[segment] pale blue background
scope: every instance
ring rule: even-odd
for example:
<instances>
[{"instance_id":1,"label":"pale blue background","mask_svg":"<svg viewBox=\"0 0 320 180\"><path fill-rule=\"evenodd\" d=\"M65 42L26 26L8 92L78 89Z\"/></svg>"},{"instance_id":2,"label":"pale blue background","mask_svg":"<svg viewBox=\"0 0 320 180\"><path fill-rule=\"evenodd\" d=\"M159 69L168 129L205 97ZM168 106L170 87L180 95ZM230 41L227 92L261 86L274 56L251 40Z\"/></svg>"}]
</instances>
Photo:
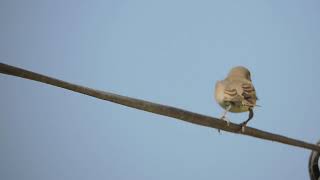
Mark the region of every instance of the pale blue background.
<instances>
[{"instance_id":1,"label":"pale blue background","mask_svg":"<svg viewBox=\"0 0 320 180\"><path fill-rule=\"evenodd\" d=\"M315 143L320 137L319 101L320 97L320 4L318 0L282 1L214 1L208 0L192 1L152 0L128 1L57 1L31 0L27 1L1 0L0 5L0 58L3 62L86 86L178 107L219 118L223 110L213 101L213 89L216 81L224 78L230 68L239 64L250 68L262 108L256 108L256 115L249 125L261 129ZM196 179L205 180L220 179L277 180L290 179L297 180L308 179L307 162L310 151L273 142L223 132L220 136L216 130L202 127L118 105L36 82L0 74L0 180L65 180L110 179L114 180L131 179L143 180L184 179ZM230 115L231 120L238 123L245 119L247 114Z\"/></svg>"}]
</instances>

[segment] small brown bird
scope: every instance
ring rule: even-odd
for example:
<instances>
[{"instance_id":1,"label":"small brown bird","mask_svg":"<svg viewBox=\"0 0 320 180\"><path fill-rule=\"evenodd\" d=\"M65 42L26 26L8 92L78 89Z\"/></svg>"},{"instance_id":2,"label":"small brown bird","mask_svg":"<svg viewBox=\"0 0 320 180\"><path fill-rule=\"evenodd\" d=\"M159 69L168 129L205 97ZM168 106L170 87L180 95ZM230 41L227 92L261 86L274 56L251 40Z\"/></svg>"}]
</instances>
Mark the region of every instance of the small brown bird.
<instances>
[{"instance_id":1,"label":"small brown bird","mask_svg":"<svg viewBox=\"0 0 320 180\"><path fill-rule=\"evenodd\" d=\"M255 89L251 81L251 74L247 68L240 66L232 68L227 77L223 80L216 83L215 90L215 98L218 103L221 107L225 109L221 119L227 121L229 126L230 121L226 117L227 112L232 112L236 113L245 112L249 111L249 115L248 119L240 124L243 133L246 125L253 117L254 113L253 114L253 109L256 105L257 98L256 94Z\"/></svg>"}]
</instances>

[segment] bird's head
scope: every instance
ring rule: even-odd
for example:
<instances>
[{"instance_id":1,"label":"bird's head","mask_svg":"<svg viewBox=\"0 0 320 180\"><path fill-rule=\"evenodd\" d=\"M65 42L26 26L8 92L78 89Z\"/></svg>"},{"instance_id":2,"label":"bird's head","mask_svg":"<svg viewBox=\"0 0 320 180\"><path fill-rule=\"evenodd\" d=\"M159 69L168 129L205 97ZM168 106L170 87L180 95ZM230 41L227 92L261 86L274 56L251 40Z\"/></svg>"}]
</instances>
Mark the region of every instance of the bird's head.
<instances>
[{"instance_id":1,"label":"bird's head","mask_svg":"<svg viewBox=\"0 0 320 180\"><path fill-rule=\"evenodd\" d=\"M229 73L228 76L229 77L237 77L244 78L250 81L251 81L251 76L250 71L246 68L242 66L237 66L233 68L232 68Z\"/></svg>"}]
</instances>

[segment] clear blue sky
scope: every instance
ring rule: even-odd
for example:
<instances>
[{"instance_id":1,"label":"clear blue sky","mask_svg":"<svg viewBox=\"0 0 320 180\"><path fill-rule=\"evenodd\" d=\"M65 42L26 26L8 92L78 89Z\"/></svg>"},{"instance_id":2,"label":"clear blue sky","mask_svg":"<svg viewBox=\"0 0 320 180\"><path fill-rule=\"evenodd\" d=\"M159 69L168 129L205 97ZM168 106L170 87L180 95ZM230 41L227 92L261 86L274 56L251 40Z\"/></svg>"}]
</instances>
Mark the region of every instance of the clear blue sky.
<instances>
[{"instance_id":1,"label":"clear blue sky","mask_svg":"<svg viewBox=\"0 0 320 180\"><path fill-rule=\"evenodd\" d=\"M320 2L315 0L297 1L217 1L202 0L198 1L168 0L155 1L149 0L125 1L61 1L31 0L27 1L1 0L0 5L0 61L75 83L120 94L174 106L219 118L223 110L213 100L214 83L218 80L223 79L231 67L242 64L250 69L262 107L255 110L255 116L249 126L315 143L320 137L319 127L320 71ZM132 179L143 180L182 179L186 180L193 179L209 180L216 179L278 180L289 179L295 180L308 179L307 163L310 151L273 142L223 132L220 136L216 130L202 127L99 100L83 95L40 83L0 74L0 179L13 180L61 180L112 179L117 180ZM238 123L244 120L248 114L231 114L231 121Z\"/></svg>"}]
</instances>

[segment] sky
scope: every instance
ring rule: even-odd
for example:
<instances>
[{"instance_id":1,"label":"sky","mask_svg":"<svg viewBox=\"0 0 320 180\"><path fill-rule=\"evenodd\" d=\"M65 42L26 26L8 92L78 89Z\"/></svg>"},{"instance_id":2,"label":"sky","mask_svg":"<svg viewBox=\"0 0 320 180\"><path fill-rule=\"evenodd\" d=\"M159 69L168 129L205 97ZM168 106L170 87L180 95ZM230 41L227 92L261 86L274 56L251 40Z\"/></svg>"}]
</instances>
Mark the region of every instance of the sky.
<instances>
[{"instance_id":1,"label":"sky","mask_svg":"<svg viewBox=\"0 0 320 180\"><path fill-rule=\"evenodd\" d=\"M320 2L315 0L253 1L223 1L201 0L197 1L169 0L156 1L150 0L94 0L90 1L78 0L63 1L33 0L26 1L2 0L0 4L0 62L23 68L70 82L106 91L168 105L219 118L224 110L214 101L213 92L216 81L223 79L232 67L242 65L250 69L261 107L255 109L255 116L248 126L314 143L320 139L318 111L320 66ZM226 132L218 133L216 129L207 128L104 101L56 87L20 78L0 74L0 179L13 180L61 180L112 179L116 180L135 179L143 180L178 179L193 179L210 180L215 179L280 180L285 179L300 180L309 178L307 166L310 151L305 149ZM247 113L227 115L232 122L239 123L247 118Z\"/></svg>"}]
</instances>

